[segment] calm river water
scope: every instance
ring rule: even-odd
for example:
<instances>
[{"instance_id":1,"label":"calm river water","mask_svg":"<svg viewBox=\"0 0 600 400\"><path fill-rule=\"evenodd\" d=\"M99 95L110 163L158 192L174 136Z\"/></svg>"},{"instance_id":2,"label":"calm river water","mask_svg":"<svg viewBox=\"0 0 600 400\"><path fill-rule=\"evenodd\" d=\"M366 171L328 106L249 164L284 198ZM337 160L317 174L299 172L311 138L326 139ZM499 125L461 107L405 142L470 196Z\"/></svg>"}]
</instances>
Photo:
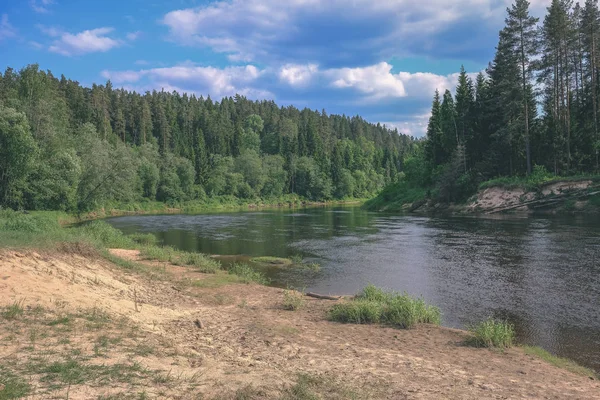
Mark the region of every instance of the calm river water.
<instances>
[{"instance_id":1,"label":"calm river water","mask_svg":"<svg viewBox=\"0 0 600 400\"><path fill-rule=\"evenodd\" d=\"M516 217L486 218L463 217L433 218L372 213L353 207L340 207L192 215L136 216L109 219L111 224L127 233L140 232L155 234L163 243L184 250L223 255L280 256L302 255L306 260L321 263L320 272L289 270L271 271L271 278L279 285L288 285L322 293L353 294L369 283L421 297L442 308L444 326L464 328L489 316L507 319L515 324L520 342L541 346L556 354L573 359L600 372L600 218L574 216L543 218L520 218Z\"/></svg>"}]
</instances>

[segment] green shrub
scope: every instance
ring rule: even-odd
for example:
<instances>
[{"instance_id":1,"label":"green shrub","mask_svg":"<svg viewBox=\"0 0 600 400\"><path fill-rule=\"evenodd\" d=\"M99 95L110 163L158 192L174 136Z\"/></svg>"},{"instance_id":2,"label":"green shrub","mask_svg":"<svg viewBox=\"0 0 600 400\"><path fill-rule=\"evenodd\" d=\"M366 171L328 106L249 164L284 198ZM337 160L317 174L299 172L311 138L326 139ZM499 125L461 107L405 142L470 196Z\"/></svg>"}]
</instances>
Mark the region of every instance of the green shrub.
<instances>
[{"instance_id":1,"label":"green shrub","mask_svg":"<svg viewBox=\"0 0 600 400\"><path fill-rule=\"evenodd\" d=\"M40 233L60 230L61 228L57 216L53 213L26 213L9 210L0 210L0 231L36 233Z\"/></svg>"},{"instance_id":2,"label":"green shrub","mask_svg":"<svg viewBox=\"0 0 600 400\"><path fill-rule=\"evenodd\" d=\"M229 273L238 276L245 283L249 283L254 282L259 284L266 285L270 283L270 280L260 272L256 271L246 264L234 263L229 270Z\"/></svg>"},{"instance_id":3,"label":"green shrub","mask_svg":"<svg viewBox=\"0 0 600 400\"><path fill-rule=\"evenodd\" d=\"M105 247L112 248L131 248L135 247L135 242L129 237L125 235L119 230L115 228L103 221L93 221L78 228L82 235Z\"/></svg>"},{"instance_id":4,"label":"green shrub","mask_svg":"<svg viewBox=\"0 0 600 400\"><path fill-rule=\"evenodd\" d=\"M514 326L508 322L497 320L489 318L469 328L469 330L473 336L468 340L469 344L478 347L485 347L506 348L510 347L514 344L515 336Z\"/></svg>"},{"instance_id":5,"label":"green shrub","mask_svg":"<svg viewBox=\"0 0 600 400\"><path fill-rule=\"evenodd\" d=\"M400 294L393 292L386 292L372 285L367 285L360 294L350 301L334 305L330 312L330 318L335 321L346 323L366 324L371 323L381 323L407 329L419 323L439 324L441 320L441 313L439 308L426 304L422 299L414 299L406 294Z\"/></svg>"}]
</instances>

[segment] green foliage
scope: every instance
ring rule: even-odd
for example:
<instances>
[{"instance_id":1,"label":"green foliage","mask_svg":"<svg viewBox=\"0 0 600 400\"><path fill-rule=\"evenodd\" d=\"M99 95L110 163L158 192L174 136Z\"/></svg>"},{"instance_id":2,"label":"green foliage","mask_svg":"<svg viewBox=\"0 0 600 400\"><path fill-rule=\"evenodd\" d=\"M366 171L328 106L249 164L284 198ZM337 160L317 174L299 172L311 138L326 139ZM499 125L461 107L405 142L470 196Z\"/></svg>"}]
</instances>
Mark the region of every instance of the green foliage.
<instances>
[{"instance_id":1,"label":"green foliage","mask_svg":"<svg viewBox=\"0 0 600 400\"><path fill-rule=\"evenodd\" d=\"M436 307L428 305L421 299L414 299L406 294L400 294L393 292L386 292L372 285L368 285L363 291L352 300L337 304L330 310L330 318L335 321L346 323L364 324L375 323L388 324L400 328L407 329L419 323L441 324L441 311Z\"/></svg>"},{"instance_id":2,"label":"green foliage","mask_svg":"<svg viewBox=\"0 0 600 400\"><path fill-rule=\"evenodd\" d=\"M515 331L513 325L505 321L501 321L488 318L488 319L469 328L469 330L473 335L468 342L477 347L484 347L507 348L513 346L515 338Z\"/></svg>"},{"instance_id":3,"label":"green foliage","mask_svg":"<svg viewBox=\"0 0 600 400\"><path fill-rule=\"evenodd\" d=\"M240 278L242 282L246 283L250 283L254 282L262 285L266 285L270 283L270 280L261 273L253 269L246 264L235 263L229 268L228 272L233 275L235 275Z\"/></svg>"},{"instance_id":4,"label":"green foliage","mask_svg":"<svg viewBox=\"0 0 600 400\"><path fill-rule=\"evenodd\" d=\"M156 91L142 95L114 88L109 84L85 88L66 78L59 79L31 64L16 73L9 67L0 82L0 206L16 209L49 210L84 213L117 204L141 204L158 200L174 208L191 201L212 201L215 197L226 196L256 201L276 199L288 195L298 195L304 199L319 201L335 198L368 197L396 178L403 156L411 153L416 141L380 125L370 124L358 117L351 118L289 107L280 108L272 102L251 101L239 96L216 102L206 98Z\"/></svg>"},{"instance_id":5,"label":"green foliage","mask_svg":"<svg viewBox=\"0 0 600 400\"><path fill-rule=\"evenodd\" d=\"M23 205L23 201L22 197L27 178L34 168L34 163L37 152L37 146L31 134L28 122L25 115L11 108L6 108L0 104L0 205L18 207Z\"/></svg>"},{"instance_id":6,"label":"green foliage","mask_svg":"<svg viewBox=\"0 0 600 400\"><path fill-rule=\"evenodd\" d=\"M427 196L428 189L421 187L413 187L405 181L401 181L397 183L387 186L378 196L366 202L365 203L364 207L370 210L393 211L400 211L404 205L425 200Z\"/></svg>"},{"instance_id":7,"label":"green foliage","mask_svg":"<svg viewBox=\"0 0 600 400\"><path fill-rule=\"evenodd\" d=\"M85 224L79 229L83 237L84 237L104 247L111 248L135 248L135 243L132 238L125 235L119 230L115 228L103 221L94 221Z\"/></svg>"}]
</instances>

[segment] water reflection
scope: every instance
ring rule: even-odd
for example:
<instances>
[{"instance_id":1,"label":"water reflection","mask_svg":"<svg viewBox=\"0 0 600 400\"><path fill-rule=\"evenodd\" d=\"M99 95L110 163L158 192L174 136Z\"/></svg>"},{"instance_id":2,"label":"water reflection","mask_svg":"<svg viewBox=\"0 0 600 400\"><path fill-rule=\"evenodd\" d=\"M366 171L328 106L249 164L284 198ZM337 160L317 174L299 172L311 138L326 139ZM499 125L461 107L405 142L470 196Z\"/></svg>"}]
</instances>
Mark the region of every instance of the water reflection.
<instances>
[{"instance_id":1,"label":"water reflection","mask_svg":"<svg viewBox=\"0 0 600 400\"><path fill-rule=\"evenodd\" d=\"M369 283L422 296L443 309L445 326L463 327L490 316L506 318L515 323L519 339L526 343L538 345L600 371L600 219L588 217L544 218L431 218L370 213L356 208L332 208L201 215L138 216L111 219L112 224L128 233L140 231L154 233L165 244L187 250L215 254L259 256L266 255L287 257L298 254L323 265L320 273L273 270L272 277L280 285L291 285L321 292L352 293Z\"/></svg>"}]
</instances>

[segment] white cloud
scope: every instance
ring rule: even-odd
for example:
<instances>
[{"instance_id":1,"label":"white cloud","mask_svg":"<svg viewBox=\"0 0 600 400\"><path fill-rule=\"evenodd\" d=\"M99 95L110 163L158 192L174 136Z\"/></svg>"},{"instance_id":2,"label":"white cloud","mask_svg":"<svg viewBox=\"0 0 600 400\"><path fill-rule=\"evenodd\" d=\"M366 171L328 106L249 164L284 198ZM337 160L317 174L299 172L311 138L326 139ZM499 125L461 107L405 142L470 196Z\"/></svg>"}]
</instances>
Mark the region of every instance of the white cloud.
<instances>
[{"instance_id":1,"label":"white cloud","mask_svg":"<svg viewBox=\"0 0 600 400\"><path fill-rule=\"evenodd\" d=\"M138 40L142 33L141 31L134 31L136 32L131 32L127 33L126 37L128 41L133 41Z\"/></svg>"},{"instance_id":2,"label":"white cloud","mask_svg":"<svg viewBox=\"0 0 600 400\"><path fill-rule=\"evenodd\" d=\"M8 19L8 15L6 14L2 14L0 18L0 41L4 40L5 39L14 37L18 34L17 33L16 29L11 25Z\"/></svg>"},{"instance_id":3,"label":"white cloud","mask_svg":"<svg viewBox=\"0 0 600 400\"><path fill-rule=\"evenodd\" d=\"M405 89L403 81L398 76L391 73L392 66L385 61L376 65L359 68L353 68L331 69L324 72L324 75L331 80L330 85L338 89L353 88L366 95L368 100L372 101L388 97L404 97L408 94Z\"/></svg>"},{"instance_id":4,"label":"white cloud","mask_svg":"<svg viewBox=\"0 0 600 400\"><path fill-rule=\"evenodd\" d=\"M30 0L30 5L33 10L38 13L48 13L49 11L49 6L55 3L54 2L53 0Z\"/></svg>"},{"instance_id":5,"label":"white cloud","mask_svg":"<svg viewBox=\"0 0 600 400\"><path fill-rule=\"evenodd\" d=\"M169 28L171 40L183 45L198 45L210 47L214 51L232 54L235 60L248 60L280 57L279 61L316 59L308 56L318 53L322 55L335 48L330 57L351 57L355 52L383 55L380 60L399 53L402 49L415 42L426 43L428 36L445 29L451 24L468 18L479 21L484 25L488 19L494 20L489 29L497 29L494 24L500 25L506 8L514 0L429 0L425 2L415 2L411 0L352 0L331 0L327 1L311 0L220 0L199 7L175 10L165 14L161 22ZM344 31L361 31L361 36L337 34ZM324 46L323 39L319 32L328 33L328 46ZM544 2L549 0L534 0L535 7ZM272 51L274 46L283 51L277 52Z\"/></svg>"},{"instance_id":6,"label":"white cloud","mask_svg":"<svg viewBox=\"0 0 600 400\"><path fill-rule=\"evenodd\" d=\"M255 86L256 81L265 74L265 70L260 70L252 65L227 67L222 69L213 67L196 66L190 63L185 63L177 66L162 68L143 69L138 71L103 71L101 75L117 84L138 84L138 88L152 89L177 90L175 91L207 95L217 98L238 94L257 99L274 98L273 93Z\"/></svg>"},{"instance_id":7,"label":"white cloud","mask_svg":"<svg viewBox=\"0 0 600 400\"><path fill-rule=\"evenodd\" d=\"M384 99L408 97L415 98L430 98L436 89L442 92L446 90L453 90L458 80L458 74L438 75L431 73L418 73L400 72L395 75L392 71L392 65L382 62L371 66L351 68L336 68L320 70L316 64L301 65L287 64L281 67L278 73L280 81L284 82L294 88L305 88L317 82L337 90L353 90L363 95L358 101L376 102Z\"/></svg>"},{"instance_id":8,"label":"white cloud","mask_svg":"<svg viewBox=\"0 0 600 400\"><path fill-rule=\"evenodd\" d=\"M280 68L279 73L279 79L293 87L300 87L305 86L310 83L313 78L318 72L318 65L314 64L300 65L290 64L286 64Z\"/></svg>"},{"instance_id":9,"label":"white cloud","mask_svg":"<svg viewBox=\"0 0 600 400\"><path fill-rule=\"evenodd\" d=\"M88 30L74 34L60 31L58 28L46 27L41 26L40 29L49 36L57 38L49 48L49 51L68 56L97 52L105 52L111 49L122 45L123 41L119 39L115 39L108 36L114 28L106 27Z\"/></svg>"}]
</instances>

